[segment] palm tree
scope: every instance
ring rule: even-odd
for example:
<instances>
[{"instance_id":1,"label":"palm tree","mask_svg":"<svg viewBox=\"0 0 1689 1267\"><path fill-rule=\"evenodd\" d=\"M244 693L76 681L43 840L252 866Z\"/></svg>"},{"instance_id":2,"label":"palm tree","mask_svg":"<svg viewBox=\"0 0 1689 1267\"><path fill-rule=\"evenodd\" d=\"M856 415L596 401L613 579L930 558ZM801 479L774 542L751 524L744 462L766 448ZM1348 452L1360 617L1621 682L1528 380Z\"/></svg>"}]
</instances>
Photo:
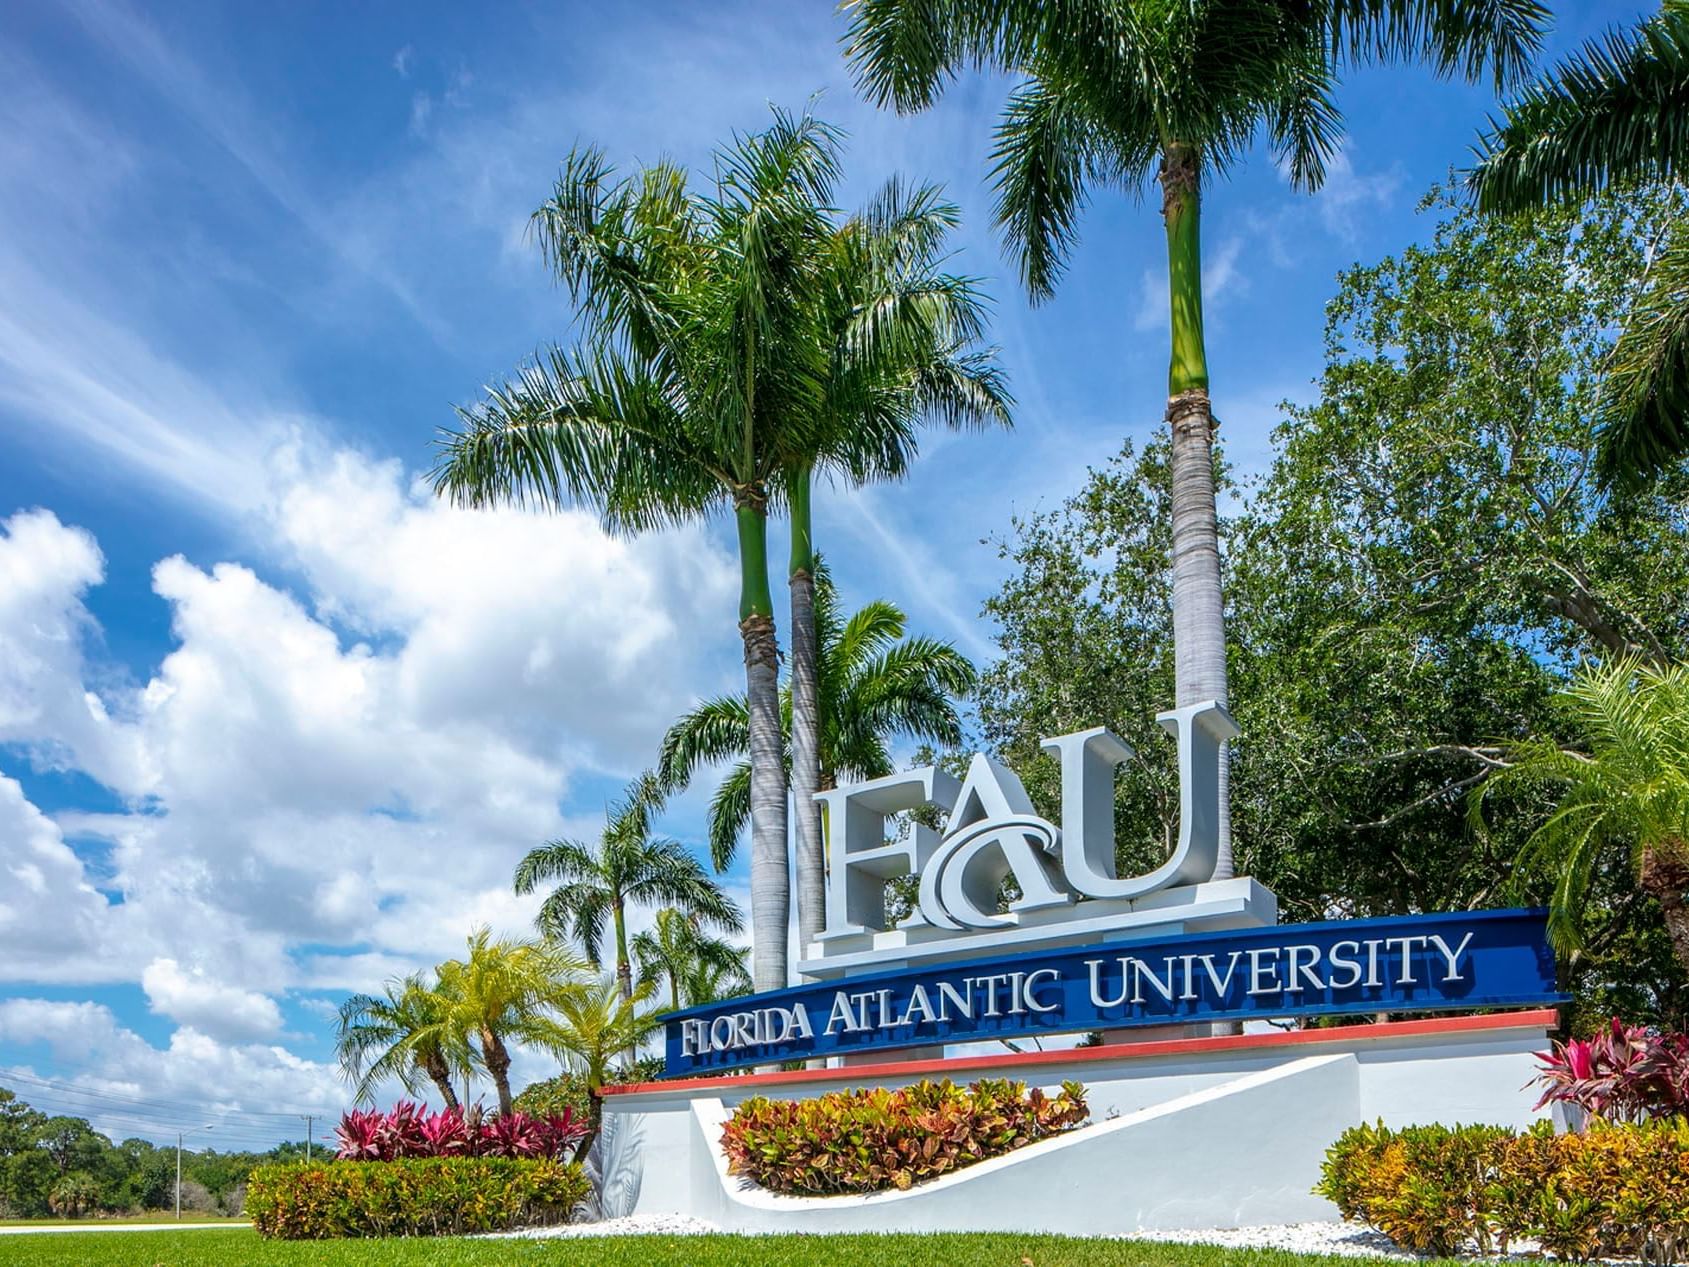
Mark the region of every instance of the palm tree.
<instances>
[{"instance_id":1,"label":"palm tree","mask_svg":"<svg viewBox=\"0 0 1689 1267\"><path fill-rule=\"evenodd\" d=\"M633 997L633 977L626 917L629 904L674 906L687 920L725 932L737 932L743 927L740 909L724 895L684 846L672 839L654 837L651 832L652 797L648 779L635 784L624 803L612 809L598 845L572 840L553 840L529 852L515 869L515 892L528 895L544 884L556 884L542 906L536 922L546 937L575 940L592 964L599 964L605 920L609 916L614 941L616 978L624 1000Z\"/></svg>"},{"instance_id":2,"label":"palm tree","mask_svg":"<svg viewBox=\"0 0 1689 1267\"><path fill-rule=\"evenodd\" d=\"M819 807L813 798L819 784L817 676L814 601L815 548L811 509L812 481L817 469L855 484L902 475L915 455L915 432L922 421L937 421L953 429L1009 423L1012 403L991 349L982 348L985 305L972 279L943 271L950 234L959 221L959 210L931 185L908 190L894 178L865 209L837 227L817 261L814 289L816 327L827 351L816 451L800 455L786 474L791 527L789 581L792 609L790 768L795 816L797 895L800 946L811 945L825 921L825 865Z\"/></svg>"},{"instance_id":3,"label":"palm tree","mask_svg":"<svg viewBox=\"0 0 1689 1267\"><path fill-rule=\"evenodd\" d=\"M1521 72L1539 42L1545 12L1537 1L1353 0L1186 0L1173 4L1133 0L854 0L846 48L860 87L875 101L907 112L928 107L959 68L992 67L1025 77L1007 104L995 141L997 219L1033 300L1049 298L1077 236L1077 221L1095 185L1141 189L1153 173L1162 187L1172 328L1167 415L1173 438L1173 586L1176 704L1228 699L1212 448L1214 432L1203 325L1200 256L1200 195L1204 179L1224 175L1262 131L1298 188L1318 189L1343 129L1333 97L1340 65L1413 56L1427 59L1441 73L1476 77L1489 65L1501 83ZM1220 878L1232 875L1226 764L1222 764Z\"/></svg>"},{"instance_id":4,"label":"palm tree","mask_svg":"<svg viewBox=\"0 0 1689 1267\"><path fill-rule=\"evenodd\" d=\"M1579 948L1585 896L1599 863L1614 850L1627 850L1640 887L1658 901L1679 963L1689 969L1689 795L1689 666L1656 667L1633 658L1582 671L1562 695L1569 721L1587 742L1587 752L1566 751L1550 740L1523 743L1509 754L1510 765L1486 781L1474 802L1473 814L1480 824L1484 798L1498 790L1522 784L1539 788L1544 782L1564 788L1556 810L1527 841L1520 858L1521 869L1546 863L1557 877L1550 908L1550 933L1567 953Z\"/></svg>"},{"instance_id":5,"label":"palm tree","mask_svg":"<svg viewBox=\"0 0 1689 1267\"><path fill-rule=\"evenodd\" d=\"M649 983L641 983L631 998L624 996L615 978L596 977L573 983L556 997L552 1014L537 1021L532 1041L557 1055L566 1066L583 1077L588 1091L589 1131L577 1149L576 1161L584 1159L601 1127L602 1107L598 1092L610 1078L615 1059L623 1053L636 1051L640 1044L664 1026L659 1015L639 1010L655 990Z\"/></svg>"},{"instance_id":6,"label":"palm tree","mask_svg":"<svg viewBox=\"0 0 1689 1267\"><path fill-rule=\"evenodd\" d=\"M472 1041L479 1046L479 1064L494 1081L501 1115L512 1111L509 1040L535 1042L549 1011L579 978L584 966L550 943L494 938L484 926L470 935L465 959L443 962L438 969L438 992L447 1002L444 1024L454 1050L460 1050Z\"/></svg>"},{"instance_id":7,"label":"palm tree","mask_svg":"<svg viewBox=\"0 0 1689 1267\"><path fill-rule=\"evenodd\" d=\"M825 349L814 333L810 283L814 260L833 231L826 213L837 172L838 134L813 118L776 111L773 125L718 152L713 189L690 191L684 170L662 163L620 182L596 149L577 149L567 160L553 197L533 218L546 256L576 304L583 339L574 353L555 348L460 417L462 430L446 435L434 486L458 502L594 506L612 529L633 532L698 520L731 505L737 525L741 576L739 617L752 736L753 800L752 913L758 988L784 987L790 898L778 693L778 649L768 571L766 518L785 494L784 475L798 455L816 453Z\"/></svg>"},{"instance_id":8,"label":"palm tree","mask_svg":"<svg viewBox=\"0 0 1689 1267\"><path fill-rule=\"evenodd\" d=\"M923 637L905 637L905 613L889 602L874 601L844 620L838 608L838 596L825 565L817 561L814 611L817 630L820 784L825 790L837 786L840 779L865 780L894 772L890 743L895 737L952 746L961 741L961 723L953 700L972 691L977 679L972 664L949 643ZM664 738L657 772L667 790L687 786L700 765L737 759L712 801L709 828L712 860L718 871L730 865L750 809L750 768L745 759L749 729L743 697L721 697L703 702L673 725Z\"/></svg>"},{"instance_id":9,"label":"palm tree","mask_svg":"<svg viewBox=\"0 0 1689 1267\"><path fill-rule=\"evenodd\" d=\"M1589 45L1512 102L1481 142L1480 162L1469 179L1481 209L1510 214L1591 195L1610 184L1647 180L1681 181L1689 167L1689 2L1668 0L1660 13L1628 34L1616 33ZM1613 349L1600 400L1597 470L1606 481L1632 485L1660 473L1689 451L1689 238L1681 230L1654 256L1650 278Z\"/></svg>"},{"instance_id":10,"label":"palm tree","mask_svg":"<svg viewBox=\"0 0 1689 1267\"><path fill-rule=\"evenodd\" d=\"M433 1084L448 1109L460 1106L452 1082L454 1074L467 1077L474 1064L474 1053L466 1044L458 1043L448 1024L449 1002L420 974L387 981L382 995L356 994L344 1001L339 1010L336 1054L344 1076L355 1084L355 1100L368 1103L378 1083L393 1077L411 1094L419 1094L424 1079Z\"/></svg>"},{"instance_id":11,"label":"palm tree","mask_svg":"<svg viewBox=\"0 0 1689 1267\"><path fill-rule=\"evenodd\" d=\"M736 966L701 961L694 964L684 977L681 993L685 1006L692 1007L739 997L751 992L750 976L745 969L741 951L741 962Z\"/></svg>"},{"instance_id":12,"label":"palm tree","mask_svg":"<svg viewBox=\"0 0 1689 1267\"><path fill-rule=\"evenodd\" d=\"M670 993L670 1010L680 1010L688 984L697 984L705 971L717 974L722 986L740 994L751 985L744 961L745 949L705 933L694 920L678 909L666 908L657 913L654 926L636 935L632 942L633 953L639 964L639 984L657 987L666 980ZM689 1005L714 1000L693 998L687 993L684 1001Z\"/></svg>"}]
</instances>

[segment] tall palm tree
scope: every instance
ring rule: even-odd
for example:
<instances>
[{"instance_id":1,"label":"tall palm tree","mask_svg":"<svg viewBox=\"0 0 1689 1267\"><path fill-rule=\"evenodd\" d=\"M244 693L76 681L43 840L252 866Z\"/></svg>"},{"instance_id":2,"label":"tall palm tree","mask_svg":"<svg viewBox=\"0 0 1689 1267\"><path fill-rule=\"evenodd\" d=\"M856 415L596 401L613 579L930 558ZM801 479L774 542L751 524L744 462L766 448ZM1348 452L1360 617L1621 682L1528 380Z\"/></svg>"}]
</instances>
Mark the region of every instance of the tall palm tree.
<instances>
[{"instance_id":1,"label":"tall palm tree","mask_svg":"<svg viewBox=\"0 0 1689 1267\"><path fill-rule=\"evenodd\" d=\"M1202 184L1226 173L1262 131L1298 188L1317 189L1343 132L1334 97L1340 67L1369 60L1423 57L1440 73L1476 77L1488 66L1502 83L1521 72L1539 42L1545 11L1536 0L1311 0L1297 5L1266 0L853 0L846 50L860 86L874 101L906 112L928 107L958 69L987 66L1024 77L1009 99L995 139L996 218L1034 301L1050 297L1077 236L1077 222L1094 186L1141 189L1152 176L1161 184L1172 324L1167 419L1173 434L1173 586L1176 704L1228 698L1212 448L1214 432L1202 312L1200 214ZM1232 875L1227 767L1223 762L1220 877Z\"/></svg>"},{"instance_id":2,"label":"tall palm tree","mask_svg":"<svg viewBox=\"0 0 1689 1267\"><path fill-rule=\"evenodd\" d=\"M854 484L902 475L914 456L917 427L930 420L954 429L1009 423L1012 404L992 349L982 347L986 307L973 279L944 271L951 233L959 221L959 210L930 185L909 189L894 179L859 213L838 226L817 259L814 289L817 331L827 351L816 450L798 456L786 474L791 525L789 584L792 607L790 768L794 804L799 945L810 946L825 924L825 865L819 808L813 797L819 786L817 669L814 609L815 542L811 510L813 477L819 471Z\"/></svg>"},{"instance_id":3,"label":"tall palm tree","mask_svg":"<svg viewBox=\"0 0 1689 1267\"><path fill-rule=\"evenodd\" d=\"M421 973L387 981L382 995L356 994L345 1000L339 1009L336 1054L344 1076L355 1084L354 1097L359 1102L369 1102L377 1085L388 1078L396 1079L407 1091L417 1095L424 1080L433 1084L448 1109L460 1106L453 1085L453 1075L467 1077L475 1062L474 1051L454 1034L449 1023L449 1002Z\"/></svg>"},{"instance_id":4,"label":"tall palm tree","mask_svg":"<svg viewBox=\"0 0 1689 1267\"><path fill-rule=\"evenodd\" d=\"M1656 667L1636 659L1622 659L1582 671L1562 695L1569 723L1586 740L1585 752L1568 751L1549 740L1523 743L1509 754L1510 765L1489 778L1474 797L1473 814L1480 823L1484 798L1499 789L1552 784L1563 789L1556 810L1527 841L1519 859L1522 869L1545 863L1557 877L1550 908L1550 933L1566 953L1579 948L1586 893L1601 861L1615 849L1628 852L1640 887L1658 901L1679 963L1689 969L1689 795L1689 666Z\"/></svg>"},{"instance_id":5,"label":"tall palm tree","mask_svg":"<svg viewBox=\"0 0 1689 1267\"><path fill-rule=\"evenodd\" d=\"M494 938L484 926L470 935L465 959L448 961L438 966L438 992L447 1002L444 1024L455 1051L474 1043L479 1047L479 1064L494 1082L501 1113L510 1113L513 1099L509 1081L509 1041L535 1042L549 1011L580 976L584 966L552 943Z\"/></svg>"},{"instance_id":6,"label":"tall palm tree","mask_svg":"<svg viewBox=\"0 0 1689 1267\"><path fill-rule=\"evenodd\" d=\"M690 997L686 988L701 979L702 971L716 973L722 985L741 992L737 987L750 988L744 949L707 933L694 920L678 909L666 908L657 913L653 927L638 934L632 939L632 949L639 966L638 979L641 985L659 986L666 981L670 994L670 1010L679 1010L685 1001L688 1005L713 1000Z\"/></svg>"},{"instance_id":7,"label":"tall palm tree","mask_svg":"<svg viewBox=\"0 0 1689 1267\"><path fill-rule=\"evenodd\" d=\"M1603 42L1590 44L1512 102L1481 142L1480 162L1469 179L1481 209L1507 214L1589 196L1610 184L1644 180L1682 181L1689 170L1689 1L1667 0L1659 14L1630 33L1611 33ZM1658 474L1689 452L1689 230L1679 226L1653 260L1649 280L1612 351L1600 404L1597 471L1605 480L1628 485Z\"/></svg>"},{"instance_id":8,"label":"tall palm tree","mask_svg":"<svg viewBox=\"0 0 1689 1267\"><path fill-rule=\"evenodd\" d=\"M598 845L572 840L553 840L531 851L517 865L514 882L516 893L528 895L544 884L555 885L543 904L536 922L548 938L574 940L593 964L599 964L605 920L608 915L614 940L615 976L624 999L633 997L633 976L627 925L628 905L673 906L686 920L726 933L742 929L740 909L724 895L686 848L677 841L651 835L652 795L647 780L634 785L625 801L611 812Z\"/></svg>"},{"instance_id":9,"label":"tall palm tree","mask_svg":"<svg viewBox=\"0 0 1689 1267\"><path fill-rule=\"evenodd\" d=\"M630 999L622 994L619 983L613 978L595 977L573 983L556 998L552 1013L537 1022L532 1041L557 1056L565 1065L583 1077L588 1091L589 1130L577 1149L576 1160L584 1160L602 1124L602 1104L598 1092L609 1080L617 1056L636 1051L644 1041L664 1026L659 1014L640 1010L655 990L648 982L638 986Z\"/></svg>"},{"instance_id":10,"label":"tall palm tree","mask_svg":"<svg viewBox=\"0 0 1689 1267\"><path fill-rule=\"evenodd\" d=\"M738 532L741 579L739 616L752 735L753 801L752 915L758 988L784 987L790 899L785 778L780 757L777 641L768 571L766 518L785 496L785 474L798 455L816 452L825 349L815 336L810 288L813 261L833 231L827 213L838 164L837 132L811 117L776 112L772 127L718 151L712 187L693 191L684 170L662 163L620 182L597 149L577 149L567 160L553 196L533 217L546 256L576 305L582 340L572 353L556 347L460 416L461 428L445 436L435 488L462 503L589 504L612 529L633 532L696 520L731 506Z\"/></svg>"},{"instance_id":11,"label":"tall palm tree","mask_svg":"<svg viewBox=\"0 0 1689 1267\"><path fill-rule=\"evenodd\" d=\"M961 725L954 700L972 690L977 680L973 665L949 643L923 637L906 637L906 616L894 604L875 600L844 620L828 569L817 561L815 603L819 721L819 779L824 790L837 786L840 779L868 779L894 772L890 743L898 738L950 745L961 741ZM737 760L712 800L709 821L712 861L719 871L731 863L750 809L750 768L746 758L748 734L745 700L735 696L706 700L674 724L664 737L657 774L668 790L687 786L700 765ZM790 691L784 716L790 720Z\"/></svg>"}]
</instances>

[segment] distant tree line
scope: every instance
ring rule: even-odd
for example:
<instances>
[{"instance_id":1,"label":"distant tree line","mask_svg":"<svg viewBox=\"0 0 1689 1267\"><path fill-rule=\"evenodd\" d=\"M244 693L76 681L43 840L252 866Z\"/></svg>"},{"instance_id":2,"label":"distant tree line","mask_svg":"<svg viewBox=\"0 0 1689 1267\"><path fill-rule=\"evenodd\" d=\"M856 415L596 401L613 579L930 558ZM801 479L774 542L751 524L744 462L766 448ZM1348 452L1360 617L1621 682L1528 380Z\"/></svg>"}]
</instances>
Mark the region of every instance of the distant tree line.
<instances>
[{"instance_id":1,"label":"distant tree line","mask_svg":"<svg viewBox=\"0 0 1689 1267\"><path fill-rule=\"evenodd\" d=\"M32 1108L13 1091L0 1086L0 1218L80 1217L175 1208L177 1149L134 1137L114 1142L85 1119L51 1115ZM302 1159L307 1146L303 1141L282 1143L265 1152L221 1152L211 1149L182 1153L182 1209L203 1213L240 1213L247 1176L259 1163Z\"/></svg>"}]
</instances>

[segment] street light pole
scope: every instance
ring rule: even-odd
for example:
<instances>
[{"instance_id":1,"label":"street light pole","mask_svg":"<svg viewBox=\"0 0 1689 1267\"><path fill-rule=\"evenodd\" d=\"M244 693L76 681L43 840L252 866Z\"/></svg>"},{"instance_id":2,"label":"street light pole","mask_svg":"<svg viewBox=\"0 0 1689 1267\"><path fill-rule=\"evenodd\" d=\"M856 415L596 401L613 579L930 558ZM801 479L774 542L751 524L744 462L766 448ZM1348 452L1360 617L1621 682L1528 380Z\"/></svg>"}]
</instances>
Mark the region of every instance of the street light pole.
<instances>
[{"instance_id":1,"label":"street light pole","mask_svg":"<svg viewBox=\"0 0 1689 1267\"><path fill-rule=\"evenodd\" d=\"M182 1160L183 1144L185 1131L179 1130L178 1135L178 1146L176 1152L175 1216L178 1222L181 1218ZM212 1124L205 1124L202 1129L209 1132L215 1128Z\"/></svg>"}]
</instances>

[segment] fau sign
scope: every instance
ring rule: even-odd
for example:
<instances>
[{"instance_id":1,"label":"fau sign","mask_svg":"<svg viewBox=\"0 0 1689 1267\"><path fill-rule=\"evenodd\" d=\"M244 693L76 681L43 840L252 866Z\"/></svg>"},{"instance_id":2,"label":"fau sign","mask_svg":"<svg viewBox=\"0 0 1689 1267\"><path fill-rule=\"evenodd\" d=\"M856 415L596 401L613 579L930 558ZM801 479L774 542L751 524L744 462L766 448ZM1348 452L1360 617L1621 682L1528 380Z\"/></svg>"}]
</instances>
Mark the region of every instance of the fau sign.
<instances>
[{"instance_id":1,"label":"fau sign","mask_svg":"<svg viewBox=\"0 0 1689 1267\"><path fill-rule=\"evenodd\" d=\"M1219 845L1219 771L1225 743L1239 732L1223 705L1210 700L1160 714L1157 719L1177 743L1180 793L1179 831L1176 846L1163 864L1147 874L1120 878L1115 868L1114 771L1134 754L1124 742L1104 727L1044 740L1043 748L1059 761L1062 781L1060 825L1038 815L1016 774L983 753L975 755L963 781L931 766L817 794L828 819L830 844L826 926L819 947L806 948L806 972L845 949L865 949L873 933L886 931L885 882L911 873L920 876L916 909L899 930L943 930L950 935L1021 927L1027 918L1053 933L1063 911L1092 919L1098 902L1117 908L1161 890L1201 884L1213 877ZM888 838L889 815L931 806L946 815L941 833L919 824L903 839ZM998 894L1009 877L1020 893L1004 913L998 910Z\"/></svg>"},{"instance_id":2,"label":"fau sign","mask_svg":"<svg viewBox=\"0 0 1689 1267\"><path fill-rule=\"evenodd\" d=\"M1223 746L1239 732L1223 706L1210 700L1158 716L1178 746L1180 829L1169 858L1145 875L1118 876L1114 848L1114 774L1132 752L1103 727L1046 740L1042 746L1058 760L1062 777L1059 825L1037 814L1018 776L983 754L974 756L963 781L929 767L818 794L828 819L827 925L797 965L807 984L674 1012L666 1018L666 1073L674 1075L880 1050L1140 1026L1358 1013L1507 1007L1561 1001L1541 910L1484 911L1279 926L1274 895L1247 877L1216 881ZM918 875L916 910L892 929L885 906L886 881ZM918 825L906 839L888 838L889 816L923 808L939 811L941 831ZM1001 911L998 899L1010 879L1019 894Z\"/></svg>"}]
</instances>

